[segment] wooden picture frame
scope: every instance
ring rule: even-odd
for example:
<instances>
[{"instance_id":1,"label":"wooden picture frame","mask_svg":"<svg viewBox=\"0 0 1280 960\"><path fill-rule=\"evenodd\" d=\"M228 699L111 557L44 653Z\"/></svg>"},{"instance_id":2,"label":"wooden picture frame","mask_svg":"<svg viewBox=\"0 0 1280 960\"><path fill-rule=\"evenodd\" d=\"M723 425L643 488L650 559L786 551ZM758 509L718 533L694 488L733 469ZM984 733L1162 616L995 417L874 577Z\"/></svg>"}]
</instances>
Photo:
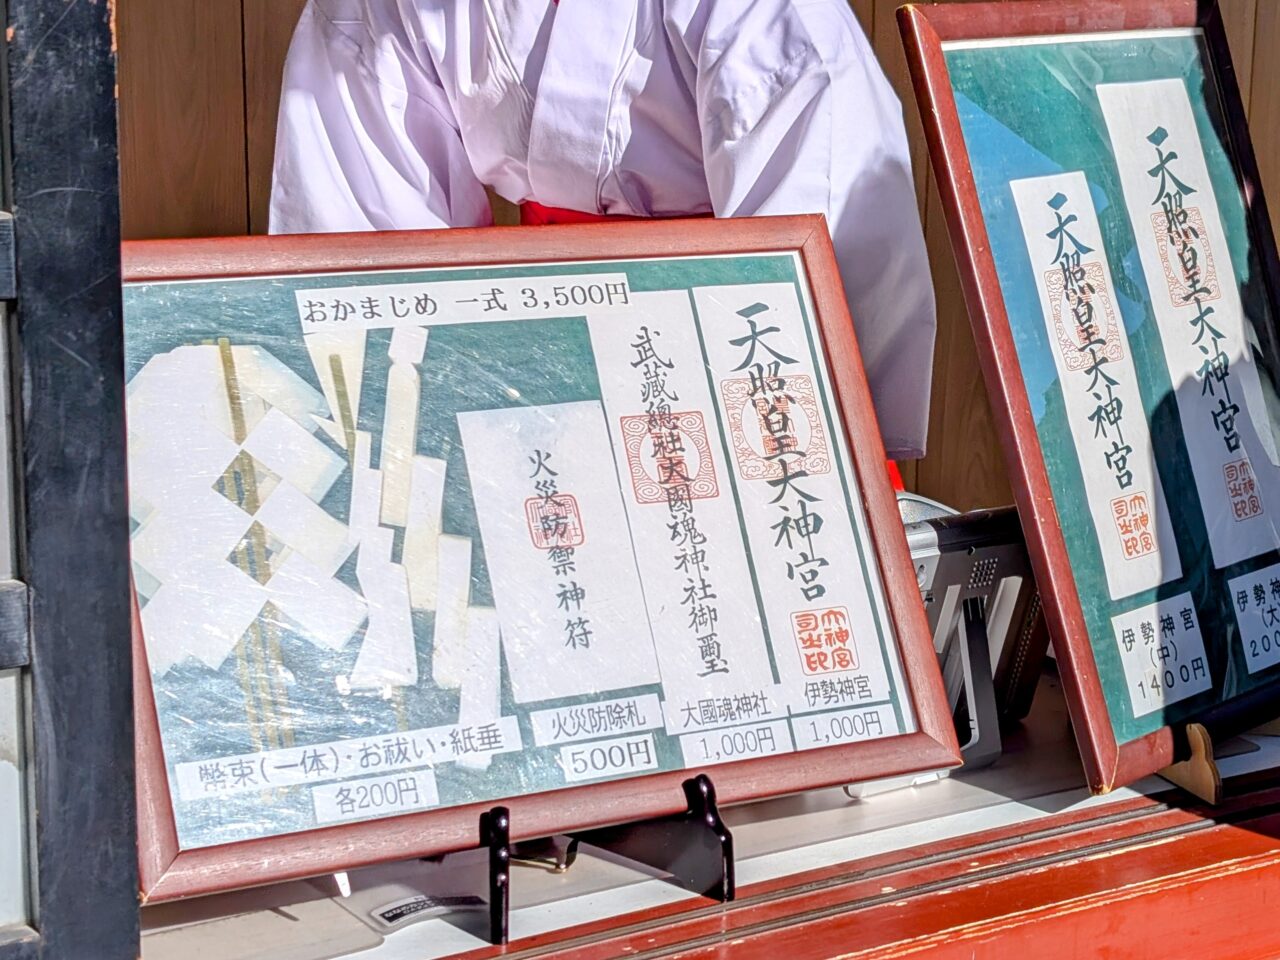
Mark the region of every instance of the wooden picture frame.
<instances>
[{"instance_id":1,"label":"wooden picture frame","mask_svg":"<svg viewBox=\"0 0 1280 960\"><path fill-rule=\"evenodd\" d=\"M914 709L916 732L815 750L738 761L708 768L722 804L842 783L956 766L960 757L895 500L884 467L884 453L825 222L816 216L720 221L706 220L603 225L174 241L126 242L123 253L126 306L131 285L217 278L247 278L464 267L775 253L793 255L806 276L828 365L837 425L843 419L856 487L861 491L873 562L882 576L885 611L898 641L903 694ZM134 634L141 885L144 901L159 901L353 868L381 861L439 854L477 845L479 818L493 800L186 850L180 847L145 643L136 616ZM510 810L513 840L679 812L685 806L680 784L700 768L689 768L502 799Z\"/></svg>"},{"instance_id":2,"label":"wooden picture frame","mask_svg":"<svg viewBox=\"0 0 1280 960\"><path fill-rule=\"evenodd\" d=\"M1117 641L1090 635L1029 394L999 270L946 53L1010 40L1024 45L1055 42L1062 37L1123 41L1130 31L1198 31L1204 73L1217 84L1215 128L1243 200L1248 258L1265 304L1274 318L1280 267L1220 13L1214 3L1194 0L1147 0L1125 3L1073 0L1029 2L909 5L899 9L899 20L980 359L1053 640L1079 746L1092 790L1103 792L1138 779L1186 757L1185 720L1203 722L1215 736L1237 732L1274 715L1275 684L1271 681L1129 740L1118 740L1099 673L1097 645ZM1263 352L1275 358L1276 332L1263 316L1253 326ZM1118 249L1105 249L1116 273L1123 269ZM1124 210L1125 204L1110 192L1106 200ZM1113 79L1090 79L1095 101L1097 85ZM1165 492L1180 479L1164 478ZM1229 647L1224 655L1229 667L1235 654ZM1077 127L1062 136L1085 135ZM1015 181L1004 180L1006 193Z\"/></svg>"}]
</instances>

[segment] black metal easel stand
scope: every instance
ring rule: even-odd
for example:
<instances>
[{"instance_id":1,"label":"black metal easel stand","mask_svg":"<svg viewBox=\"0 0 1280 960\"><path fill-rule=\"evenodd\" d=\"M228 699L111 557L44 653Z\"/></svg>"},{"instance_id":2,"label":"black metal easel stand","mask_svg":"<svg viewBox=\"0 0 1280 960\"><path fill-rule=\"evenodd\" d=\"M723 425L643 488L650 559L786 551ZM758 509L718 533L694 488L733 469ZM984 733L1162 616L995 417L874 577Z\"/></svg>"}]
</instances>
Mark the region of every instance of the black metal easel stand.
<instances>
[{"instance_id":1,"label":"black metal easel stand","mask_svg":"<svg viewBox=\"0 0 1280 960\"><path fill-rule=\"evenodd\" d=\"M687 890L723 902L734 900L735 888L732 835L719 816L713 784L708 776L701 774L682 783L688 807L684 813L570 834L570 845L558 864L562 870L575 860L578 846L584 843L669 874L673 882ZM480 843L489 850L488 912L490 942L497 945L507 944L510 894L510 868L513 858L509 810L497 806L480 817Z\"/></svg>"}]
</instances>

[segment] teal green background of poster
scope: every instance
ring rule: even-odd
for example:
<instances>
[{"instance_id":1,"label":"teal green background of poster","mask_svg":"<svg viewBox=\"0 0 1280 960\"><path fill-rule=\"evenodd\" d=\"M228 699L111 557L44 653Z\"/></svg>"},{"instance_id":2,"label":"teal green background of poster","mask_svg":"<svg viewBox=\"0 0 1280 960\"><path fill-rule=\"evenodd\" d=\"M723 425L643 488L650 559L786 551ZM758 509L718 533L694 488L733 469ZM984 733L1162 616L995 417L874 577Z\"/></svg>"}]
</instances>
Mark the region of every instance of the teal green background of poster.
<instances>
[{"instance_id":1,"label":"teal green background of poster","mask_svg":"<svg viewBox=\"0 0 1280 960\"><path fill-rule=\"evenodd\" d=\"M1172 35L943 49L1013 337L1112 726L1118 742L1128 742L1277 678L1276 667L1249 675L1226 581L1277 561L1275 552L1214 571L1205 526L1155 321L1096 88L1100 84L1178 78L1186 83L1241 293L1247 327L1271 327L1273 310L1260 276L1261 262L1249 235L1245 204L1229 153L1220 98L1212 79L1207 50L1200 35ZM1182 579L1115 601L1110 599L1098 542L1088 510L1062 507L1088 502L1070 430L1030 260L1009 181L1081 170L1086 175L1114 278L1116 298L1129 339L1184 573ZM1186 592L1194 599L1214 683L1212 689L1140 717L1134 716L1111 617ZM1277 421L1276 359L1259 356L1254 350L1273 426Z\"/></svg>"},{"instance_id":2,"label":"teal green background of poster","mask_svg":"<svg viewBox=\"0 0 1280 960\"><path fill-rule=\"evenodd\" d=\"M130 382L150 359L180 347L226 338L232 345L259 345L317 390L312 360L304 345L294 290L369 284L625 273L633 292L676 290L728 284L789 283L805 301L793 256L779 255L323 275L200 282L140 283L125 286L126 376ZM432 326L422 367L422 397L415 453L447 460L442 533L472 539L471 605L492 607L493 597L456 416L457 412L602 399L586 320L570 317ZM311 643L302 629L281 615L277 619L282 663L290 678L287 711L296 747L451 724L458 719L458 693L432 683L433 614L413 611L420 683L405 690L400 717L394 700L338 694L333 678L351 674L360 645L359 632L341 649L331 651ZM245 710L245 697L234 654L216 671L187 658L152 680L168 771L180 763L256 752ZM502 664L501 712L518 718L524 750L493 756L487 769L465 769L451 762L434 767L442 807L566 788L558 746L535 746L529 712L660 692L660 685L608 690L603 694L516 705ZM307 785L273 789L268 803L260 791L186 801L173 796L180 847L187 849L314 828L316 823ZM390 329L372 329L368 333L357 429L372 434L373 467L377 465L389 360ZM660 771L684 768L680 742L660 728L652 729ZM345 471L320 504L334 518L347 523L351 476ZM876 576L873 556L840 558ZM354 557L336 575L355 589ZM889 659L889 626L878 624L882 654ZM893 688L891 701L901 720L900 690ZM857 497L852 477L845 477L846 496ZM824 405L830 417L836 409L824 393ZM353 776L374 776L383 771L372 769Z\"/></svg>"}]
</instances>

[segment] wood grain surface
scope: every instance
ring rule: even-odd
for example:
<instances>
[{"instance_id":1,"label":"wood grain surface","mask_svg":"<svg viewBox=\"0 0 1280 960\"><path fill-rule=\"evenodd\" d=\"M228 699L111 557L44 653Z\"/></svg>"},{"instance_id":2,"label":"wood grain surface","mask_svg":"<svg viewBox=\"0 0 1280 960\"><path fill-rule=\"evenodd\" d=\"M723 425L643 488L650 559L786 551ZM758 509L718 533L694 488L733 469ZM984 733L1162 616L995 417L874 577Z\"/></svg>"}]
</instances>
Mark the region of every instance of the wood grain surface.
<instances>
[{"instance_id":1,"label":"wood grain surface","mask_svg":"<svg viewBox=\"0 0 1280 960\"><path fill-rule=\"evenodd\" d=\"M209 236L265 232L280 74L293 25L305 0L120 0L122 195L126 238ZM850 0L903 104L938 301L938 345L935 356L928 457L903 467L906 486L962 509L1013 502L978 366L967 316L955 277L950 243L926 160L923 134L894 17L901 0ZM1242 96L1248 110L1265 188L1280 196L1280 3L1269 0L1220 0ZM508 204L497 211L499 223L513 222Z\"/></svg>"}]
</instances>

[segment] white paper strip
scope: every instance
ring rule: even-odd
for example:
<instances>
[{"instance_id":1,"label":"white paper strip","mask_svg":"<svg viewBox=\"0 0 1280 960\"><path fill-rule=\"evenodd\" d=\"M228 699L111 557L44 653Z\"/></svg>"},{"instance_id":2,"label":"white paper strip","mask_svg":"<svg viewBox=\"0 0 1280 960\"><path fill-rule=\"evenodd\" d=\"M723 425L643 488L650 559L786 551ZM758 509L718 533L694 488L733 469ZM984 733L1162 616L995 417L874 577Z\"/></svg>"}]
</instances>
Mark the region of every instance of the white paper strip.
<instances>
[{"instance_id":1,"label":"white paper strip","mask_svg":"<svg viewBox=\"0 0 1280 960\"><path fill-rule=\"evenodd\" d=\"M644 602L600 403L572 403L459 413L458 420L495 600L502 627L502 640L515 701L522 703L657 683L659 678Z\"/></svg>"},{"instance_id":2,"label":"white paper strip","mask_svg":"<svg viewBox=\"0 0 1280 960\"><path fill-rule=\"evenodd\" d=\"M691 304L686 292L633 293L633 310L624 321L608 314L589 314L588 321L609 428L616 437L613 448L661 668L667 729L675 733L785 715L786 707L778 698L737 512ZM650 400L668 409L675 430L667 430L647 413Z\"/></svg>"},{"instance_id":3,"label":"white paper strip","mask_svg":"<svg viewBox=\"0 0 1280 960\"><path fill-rule=\"evenodd\" d=\"M440 535L437 542L438 598L434 619L432 664L433 678L438 686L448 689L458 689L463 684L466 662L466 613L470 601L471 583L471 539L449 535Z\"/></svg>"},{"instance_id":4,"label":"white paper strip","mask_svg":"<svg viewBox=\"0 0 1280 960\"><path fill-rule=\"evenodd\" d=\"M394 531L379 525L381 480L379 472L368 467L372 439L361 431L356 438L356 456L352 464L350 529L358 544L356 574L362 594L368 606L368 623L356 662L348 681L354 689L378 689L395 686L413 686L418 678L416 646L409 603L407 575L402 565L391 561Z\"/></svg>"},{"instance_id":5,"label":"white paper strip","mask_svg":"<svg viewBox=\"0 0 1280 960\"><path fill-rule=\"evenodd\" d=\"M304 556L322 572L324 577L331 577L348 558L355 547L347 527L287 481L282 481L273 490L253 518L270 534Z\"/></svg>"},{"instance_id":6,"label":"white paper strip","mask_svg":"<svg viewBox=\"0 0 1280 960\"><path fill-rule=\"evenodd\" d=\"M324 496L345 467L343 459L322 443L308 429L273 407L248 435L243 446L244 450L276 474L289 481L306 495L317 501Z\"/></svg>"},{"instance_id":7,"label":"white paper strip","mask_svg":"<svg viewBox=\"0 0 1280 960\"><path fill-rule=\"evenodd\" d=\"M1274 550L1280 543L1274 524L1280 507L1280 478L1274 441L1248 336L1231 254L1187 91L1182 79L1103 85L1097 89L1120 174L1125 200L1146 279L1207 528L1214 565L1218 568Z\"/></svg>"},{"instance_id":8,"label":"white paper strip","mask_svg":"<svg viewBox=\"0 0 1280 960\"><path fill-rule=\"evenodd\" d=\"M412 365L405 363L393 363L387 373L386 402L380 451L379 470L382 476L381 509L381 522L387 525L403 527L407 525L410 504L412 465L416 445L420 396L419 374Z\"/></svg>"},{"instance_id":9,"label":"white paper strip","mask_svg":"<svg viewBox=\"0 0 1280 960\"><path fill-rule=\"evenodd\" d=\"M1181 577L1182 571L1124 322L1115 298L1114 281L1085 175L1076 172L1014 181L1010 184L1021 223L1068 422L1112 599L1119 599Z\"/></svg>"},{"instance_id":10,"label":"white paper strip","mask_svg":"<svg viewBox=\"0 0 1280 960\"><path fill-rule=\"evenodd\" d=\"M500 677L501 673L499 621L495 609L486 607L470 607L467 612L465 664L459 702L458 722L465 727L498 720L500 713ZM490 755L475 755L459 759L459 766L469 769L482 770L489 766Z\"/></svg>"},{"instance_id":11,"label":"white paper strip","mask_svg":"<svg viewBox=\"0 0 1280 960\"><path fill-rule=\"evenodd\" d=\"M441 534L443 501L447 460L416 456L412 462L410 498L402 549L402 561L408 573L411 603L414 608L428 611L436 609L439 572L439 539Z\"/></svg>"},{"instance_id":12,"label":"white paper strip","mask_svg":"<svg viewBox=\"0 0 1280 960\"><path fill-rule=\"evenodd\" d=\"M365 621L367 610L365 601L347 586L313 564L302 553L293 553L286 558L273 574L266 588L269 599L285 615L299 624L305 631L307 640L334 650L341 649Z\"/></svg>"},{"instance_id":13,"label":"white paper strip","mask_svg":"<svg viewBox=\"0 0 1280 960\"><path fill-rule=\"evenodd\" d=\"M870 544L856 490L847 502L840 470L854 484L843 442L824 407L820 384L826 373L815 366L794 285L778 283L695 289L693 293L704 336L704 347L716 386L716 401L732 450L742 521L749 541L777 668L792 710L869 705L890 700L892 666L883 655L877 620L892 650L891 628L878 592L873 593L861 564L849 505L863 528L863 543ZM833 705L821 691L835 689L846 693ZM908 729L915 729L907 699L902 699ZM878 581L873 559L869 578Z\"/></svg>"},{"instance_id":14,"label":"white paper strip","mask_svg":"<svg viewBox=\"0 0 1280 960\"><path fill-rule=\"evenodd\" d=\"M201 578L195 582L181 576L161 587L141 611L142 628L148 655L148 665L153 673L161 674L190 654L212 669L218 669L259 615L267 598L266 589L230 563L212 563L201 569Z\"/></svg>"}]
</instances>

